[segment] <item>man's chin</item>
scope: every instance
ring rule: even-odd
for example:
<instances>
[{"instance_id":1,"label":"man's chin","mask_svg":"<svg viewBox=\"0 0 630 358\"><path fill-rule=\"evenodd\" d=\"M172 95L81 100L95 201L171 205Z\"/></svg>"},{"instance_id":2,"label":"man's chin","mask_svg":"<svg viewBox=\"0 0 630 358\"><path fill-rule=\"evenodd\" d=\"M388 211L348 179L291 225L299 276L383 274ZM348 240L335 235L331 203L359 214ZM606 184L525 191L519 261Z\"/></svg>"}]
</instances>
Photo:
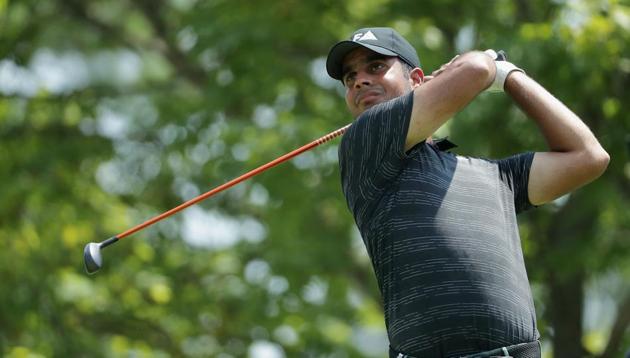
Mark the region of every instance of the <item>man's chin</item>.
<instances>
[{"instance_id":1,"label":"man's chin","mask_svg":"<svg viewBox=\"0 0 630 358\"><path fill-rule=\"evenodd\" d=\"M384 100L375 100L373 101L367 101L363 103L361 107L363 110L364 111L372 107L381 103L382 102L384 102Z\"/></svg>"},{"instance_id":2,"label":"man's chin","mask_svg":"<svg viewBox=\"0 0 630 358\"><path fill-rule=\"evenodd\" d=\"M380 103L378 102L374 102L376 103L372 103L365 105L363 105L359 107L357 112L355 112L355 118L359 116L372 107Z\"/></svg>"}]
</instances>

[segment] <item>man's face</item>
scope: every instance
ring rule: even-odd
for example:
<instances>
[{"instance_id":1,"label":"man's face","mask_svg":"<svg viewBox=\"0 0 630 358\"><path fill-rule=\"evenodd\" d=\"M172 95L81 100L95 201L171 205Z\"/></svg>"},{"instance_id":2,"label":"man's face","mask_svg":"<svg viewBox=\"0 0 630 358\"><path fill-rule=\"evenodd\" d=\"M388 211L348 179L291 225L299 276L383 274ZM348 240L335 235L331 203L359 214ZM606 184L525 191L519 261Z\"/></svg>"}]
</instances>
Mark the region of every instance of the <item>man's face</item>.
<instances>
[{"instance_id":1,"label":"man's face","mask_svg":"<svg viewBox=\"0 0 630 358\"><path fill-rule=\"evenodd\" d=\"M355 118L372 106L400 96L415 88L417 79L411 78L406 74L403 66L397 57L391 57L382 55L365 48L357 48L348 54L343 60L342 81L346 89L346 103L351 113Z\"/></svg>"}]
</instances>

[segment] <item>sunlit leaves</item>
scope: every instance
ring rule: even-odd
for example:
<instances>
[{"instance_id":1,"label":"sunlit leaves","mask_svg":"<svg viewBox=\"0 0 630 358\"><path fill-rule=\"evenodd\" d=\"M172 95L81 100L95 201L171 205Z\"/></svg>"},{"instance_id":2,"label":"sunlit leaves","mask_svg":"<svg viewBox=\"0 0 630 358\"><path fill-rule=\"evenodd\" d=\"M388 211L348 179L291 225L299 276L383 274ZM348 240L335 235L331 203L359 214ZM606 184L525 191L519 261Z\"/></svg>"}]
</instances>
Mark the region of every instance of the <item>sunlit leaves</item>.
<instances>
[{"instance_id":1,"label":"sunlit leaves","mask_svg":"<svg viewBox=\"0 0 630 358\"><path fill-rule=\"evenodd\" d=\"M0 93L0 277L0 353L10 357L49 356L243 356L282 351L285 356L383 356L387 345L378 292L370 264L341 194L336 157L338 141L327 143L104 250L104 268L94 276L84 275L80 256L84 244L103 240L350 122L338 83L325 77L323 59L331 45L357 28L371 25L394 26L417 47L426 74L453 57L459 35L462 48L505 48L511 58L588 122L614 158L608 173L569 202L541 208L521 218L522 240L535 288L543 286L545 273L586 267L596 273L617 270L627 278L628 182L630 175L626 139L629 129L627 92L630 69L628 8L619 1L577 2L519 1L469 2L447 1L401 2L383 1L209 1L122 2L100 0L93 2L67 1L0 2L5 27L0 35ZM523 150L544 150L545 144L534 125L503 96L482 95L440 131L459 145L458 154L499 157ZM566 204L577 208L565 227L575 237L566 250L552 250L543 239ZM584 343L588 349L600 349L601 332L589 331ZM535 290L542 317L546 314L544 288ZM589 232L572 228L585 218L595 218ZM541 332L549 338L548 319L540 317Z\"/></svg>"}]
</instances>

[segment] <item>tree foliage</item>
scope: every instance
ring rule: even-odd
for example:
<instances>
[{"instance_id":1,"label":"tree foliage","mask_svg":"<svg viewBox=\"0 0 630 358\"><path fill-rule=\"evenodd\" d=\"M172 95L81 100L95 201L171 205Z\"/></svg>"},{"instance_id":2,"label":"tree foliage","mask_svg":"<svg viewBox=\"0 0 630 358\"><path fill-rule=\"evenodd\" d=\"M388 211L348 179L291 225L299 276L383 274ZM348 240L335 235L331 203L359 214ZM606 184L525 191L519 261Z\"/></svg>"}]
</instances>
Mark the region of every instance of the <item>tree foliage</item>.
<instances>
[{"instance_id":1,"label":"tree foliage","mask_svg":"<svg viewBox=\"0 0 630 358\"><path fill-rule=\"evenodd\" d=\"M424 70L429 73L458 53L472 49L499 48L584 119L613 158L605 176L573 194L523 215L519 223L546 353L561 357L591 356L618 357L630 346L630 240L630 97L630 5L623 1L458 1L322 0L198 1L24 0L0 2L0 278L0 353L12 357L35 356L301 356L360 357L383 356L387 345L378 292L369 262L341 194L335 142L328 143L103 250L105 267L95 276L87 276L82 269L82 246L107 238L350 122L338 84L326 77L323 62L330 46L357 28L372 25L395 27L417 47ZM499 157L526 150L546 150L534 125L504 96L483 94L439 131L458 144L459 154Z\"/></svg>"}]
</instances>

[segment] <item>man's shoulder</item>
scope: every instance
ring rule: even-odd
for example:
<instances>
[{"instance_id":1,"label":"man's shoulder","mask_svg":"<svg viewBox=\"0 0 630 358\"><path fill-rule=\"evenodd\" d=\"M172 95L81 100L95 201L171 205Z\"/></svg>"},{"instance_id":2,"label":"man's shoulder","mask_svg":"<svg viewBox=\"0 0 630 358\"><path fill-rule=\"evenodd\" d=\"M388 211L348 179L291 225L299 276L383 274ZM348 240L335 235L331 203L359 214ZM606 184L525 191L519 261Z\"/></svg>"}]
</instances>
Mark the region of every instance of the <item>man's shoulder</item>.
<instances>
[{"instance_id":1,"label":"man's shoulder","mask_svg":"<svg viewBox=\"0 0 630 358\"><path fill-rule=\"evenodd\" d=\"M398 114L403 114L407 111L410 111L413 103L413 99L412 90L408 93L403 95L378 104L366 110L355 119L342 138L342 143L353 140L364 132L376 129L384 124L378 120L390 118Z\"/></svg>"}]
</instances>

